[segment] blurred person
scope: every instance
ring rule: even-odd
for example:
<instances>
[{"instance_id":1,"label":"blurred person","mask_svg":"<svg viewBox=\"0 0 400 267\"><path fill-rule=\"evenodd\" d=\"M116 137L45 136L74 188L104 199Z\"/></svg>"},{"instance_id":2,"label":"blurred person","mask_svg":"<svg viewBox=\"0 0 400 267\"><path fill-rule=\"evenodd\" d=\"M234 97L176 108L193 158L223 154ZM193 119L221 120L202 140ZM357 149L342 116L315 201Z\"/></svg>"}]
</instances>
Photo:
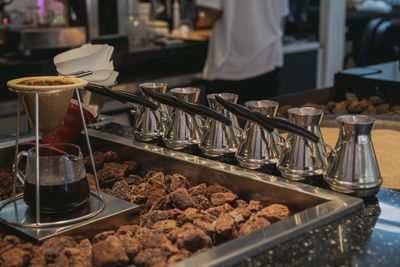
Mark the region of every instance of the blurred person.
<instances>
[{"instance_id":1,"label":"blurred person","mask_svg":"<svg viewBox=\"0 0 400 267\"><path fill-rule=\"evenodd\" d=\"M239 95L239 102L269 98L278 95L279 85L279 68L283 66L283 25L284 19L289 13L289 4L287 0L197 0L196 4L204 9L205 17L202 21L213 27L213 32L209 40L208 53L203 72L203 78L206 82L206 93L231 92Z\"/></svg>"}]
</instances>

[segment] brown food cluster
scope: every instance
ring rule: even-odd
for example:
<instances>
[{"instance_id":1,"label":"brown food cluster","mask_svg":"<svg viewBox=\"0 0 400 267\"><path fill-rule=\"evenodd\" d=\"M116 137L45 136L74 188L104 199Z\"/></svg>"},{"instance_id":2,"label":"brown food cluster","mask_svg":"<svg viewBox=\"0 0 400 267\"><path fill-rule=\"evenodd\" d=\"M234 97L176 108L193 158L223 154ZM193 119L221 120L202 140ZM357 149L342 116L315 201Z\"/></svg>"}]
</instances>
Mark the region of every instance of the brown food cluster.
<instances>
[{"instance_id":1,"label":"brown food cluster","mask_svg":"<svg viewBox=\"0 0 400 267\"><path fill-rule=\"evenodd\" d=\"M86 239L79 242L75 241L72 237L64 236L52 238L46 241L40 246L34 245L30 243L26 243L17 237L13 236L6 236L0 240L0 266L7 267L15 267L32 266L36 267L43 266L78 266L87 267L92 266L92 245L90 241Z\"/></svg>"},{"instance_id":2,"label":"brown food cluster","mask_svg":"<svg viewBox=\"0 0 400 267\"><path fill-rule=\"evenodd\" d=\"M64 80L46 80L32 79L28 79L18 83L19 85L38 86L51 86L62 85L66 85L73 84L73 82Z\"/></svg>"},{"instance_id":3,"label":"brown food cluster","mask_svg":"<svg viewBox=\"0 0 400 267\"><path fill-rule=\"evenodd\" d=\"M302 107L312 107L317 108L322 110L326 113L339 114L357 114L374 115L378 114L393 115L400 115L400 105L389 106L391 105L384 102L382 98L378 96L372 96L368 98L369 99L364 98L360 100L355 94L351 93L346 93L346 100L339 102L329 102L326 104L318 104L310 102L302 104ZM277 112L277 116L286 117L288 116L288 110L294 107L288 105L283 105L279 107Z\"/></svg>"},{"instance_id":4,"label":"brown food cluster","mask_svg":"<svg viewBox=\"0 0 400 267\"><path fill-rule=\"evenodd\" d=\"M0 169L0 200L4 200L11 197L13 192L13 176L10 171ZM16 193L21 193L23 190L23 185L18 181L17 180L16 187Z\"/></svg>"},{"instance_id":5,"label":"brown food cluster","mask_svg":"<svg viewBox=\"0 0 400 267\"><path fill-rule=\"evenodd\" d=\"M140 225L127 225L119 227L116 231L108 231L97 234L91 241L85 240L79 242L67 236L50 238L40 246L24 243L16 237L7 236L0 240L0 266L127 266L166 266L177 262L199 253L228 240L247 235L259 229L267 227L272 223L288 217L290 213L288 207L280 204L273 204L265 205L257 200L245 201L229 189L219 184L208 185L204 183L192 186L187 178L179 174L166 175L161 172L152 171L142 177L137 174L138 167L135 161L127 161L119 163L109 161L118 159L113 151L100 154L96 152L95 163L102 167L98 172L99 178L105 186L102 190L119 198L139 204L143 204L140 219Z\"/></svg>"}]
</instances>

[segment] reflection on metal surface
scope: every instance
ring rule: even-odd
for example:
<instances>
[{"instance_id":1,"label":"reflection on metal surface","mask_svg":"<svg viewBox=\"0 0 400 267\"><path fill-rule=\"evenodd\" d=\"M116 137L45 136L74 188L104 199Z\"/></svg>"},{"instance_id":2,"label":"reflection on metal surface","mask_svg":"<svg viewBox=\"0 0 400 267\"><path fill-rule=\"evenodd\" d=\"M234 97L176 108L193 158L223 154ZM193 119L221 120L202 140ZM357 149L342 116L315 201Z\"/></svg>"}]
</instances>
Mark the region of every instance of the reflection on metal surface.
<instances>
[{"instance_id":1,"label":"reflection on metal surface","mask_svg":"<svg viewBox=\"0 0 400 267\"><path fill-rule=\"evenodd\" d=\"M338 238L339 242L340 250L343 254L344 251L344 245L343 234L342 225L339 225L338 228Z\"/></svg>"}]
</instances>

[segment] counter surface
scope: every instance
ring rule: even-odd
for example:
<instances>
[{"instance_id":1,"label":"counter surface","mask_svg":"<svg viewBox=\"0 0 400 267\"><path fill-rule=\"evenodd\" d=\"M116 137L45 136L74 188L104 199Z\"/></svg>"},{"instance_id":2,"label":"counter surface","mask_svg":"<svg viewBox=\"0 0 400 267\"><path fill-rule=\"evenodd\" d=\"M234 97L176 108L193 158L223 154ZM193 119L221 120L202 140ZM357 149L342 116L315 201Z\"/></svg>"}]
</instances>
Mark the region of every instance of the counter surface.
<instances>
[{"instance_id":1,"label":"counter surface","mask_svg":"<svg viewBox=\"0 0 400 267\"><path fill-rule=\"evenodd\" d=\"M312 230L298 238L282 244L272 249L262 252L256 256L244 259L236 265L241 267L254 266L400 266L400 193L392 190L382 189L376 198L366 201L363 209L351 215L317 229Z\"/></svg>"}]
</instances>

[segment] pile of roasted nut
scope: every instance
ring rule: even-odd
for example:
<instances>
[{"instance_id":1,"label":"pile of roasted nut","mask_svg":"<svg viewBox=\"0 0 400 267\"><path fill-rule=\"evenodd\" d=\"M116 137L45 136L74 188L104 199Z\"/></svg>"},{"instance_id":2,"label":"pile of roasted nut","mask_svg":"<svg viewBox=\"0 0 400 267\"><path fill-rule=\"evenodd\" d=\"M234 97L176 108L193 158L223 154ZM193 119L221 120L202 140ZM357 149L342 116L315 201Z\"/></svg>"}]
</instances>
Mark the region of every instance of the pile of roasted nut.
<instances>
[{"instance_id":1,"label":"pile of roasted nut","mask_svg":"<svg viewBox=\"0 0 400 267\"><path fill-rule=\"evenodd\" d=\"M4 200L9 198L12 196L13 190L13 177L10 171L6 170L0 169L0 200ZM23 185L18 181L17 180L16 187L16 193L21 193L23 190Z\"/></svg>"},{"instance_id":2,"label":"pile of roasted nut","mask_svg":"<svg viewBox=\"0 0 400 267\"><path fill-rule=\"evenodd\" d=\"M202 252L214 246L231 239L250 234L258 229L263 228L290 215L289 207L279 204L264 205L260 201L252 200L248 201L241 199L237 195L227 188L218 184L209 185L205 184L191 185L187 178L179 174L166 175L161 172L149 172L143 178L137 174L138 166L134 161L118 162L117 155L113 152L109 151L105 153L95 152L96 165L99 169L98 176L104 191L119 198L143 205L140 217L140 225L128 225L119 227L116 231L109 231L98 234L91 241L87 240L76 241L70 237L57 237L47 240L40 246L25 243L13 236L6 236L0 240L0 266L110 266L166 266Z\"/></svg>"},{"instance_id":3,"label":"pile of roasted nut","mask_svg":"<svg viewBox=\"0 0 400 267\"><path fill-rule=\"evenodd\" d=\"M369 99L364 98L360 100L355 94L351 93L346 93L346 100L339 102L329 102L326 104L318 104L310 102L304 103L301 107L312 107L316 108L321 109L326 113L339 114L360 114L373 115L377 114L396 115L400 115L400 105L389 106L391 105L384 102L382 98L378 96L372 96L368 98ZM277 116L286 117L288 114L288 110L293 107L289 105L283 105L278 108Z\"/></svg>"}]
</instances>

